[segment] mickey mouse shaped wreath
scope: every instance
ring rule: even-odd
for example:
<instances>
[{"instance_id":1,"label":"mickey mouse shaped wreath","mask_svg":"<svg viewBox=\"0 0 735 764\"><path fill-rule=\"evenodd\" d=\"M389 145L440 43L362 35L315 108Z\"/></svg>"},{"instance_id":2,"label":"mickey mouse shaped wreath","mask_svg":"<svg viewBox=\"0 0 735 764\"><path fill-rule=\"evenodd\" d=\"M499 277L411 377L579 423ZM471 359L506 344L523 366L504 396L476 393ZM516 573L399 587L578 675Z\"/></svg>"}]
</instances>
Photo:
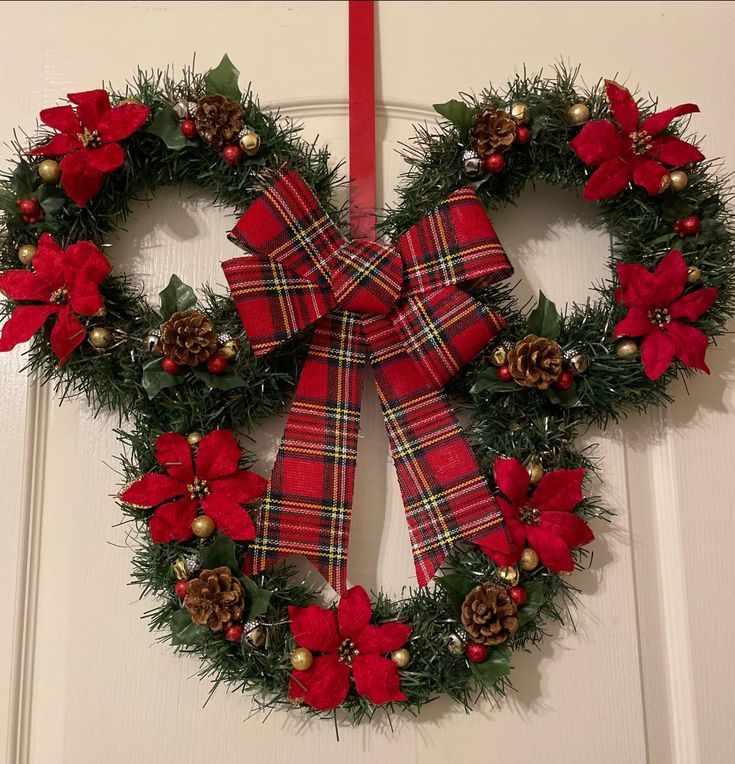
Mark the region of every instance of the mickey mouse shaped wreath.
<instances>
[{"instance_id":1,"label":"mickey mouse shaped wreath","mask_svg":"<svg viewBox=\"0 0 735 764\"><path fill-rule=\"evenodd\" d=\"M513 653L539 643L569 597L567 574L587 563L592 520L606 511L582 489L594 466L574 441L579 430L667 401L670 381L706 369L706 351L733 311L733 240L724 201L730 192L685 132L693 103L661 111L612 81L584 91L570 72L516 78L504 89L434 107L448 120L432 131L417 129L398 203L381 222L382 243L345 239L342 215L329 199L337 178L327 153L301 141L291 121L279 122L238 86L238 72L227 57L203 75L187 70L180 81L160 72L139 75L123 92L85 91L41 112L42 129L0 184L3 225L0 288L8 299L0 346L5 351L29 340L26 366L66 394L84 393L94 408L124 415L121 506L136 539L133 579L160 600L150 613L150 626L202 661L202 675L252 692L262 707L299 705L315 715L343 712L353 723L371 717L377 707L416 710L442 692L469 708L477 695L507 690ZM578 187L598 208L601 223L612 236L610 277L594 301L559 312L542 294L529 314L521 313L506 280L511 268L485 211L514 200L527 183L537 180ZM106 260L104 246L124 224L132 199L150 199L162 183L194 184L242 214L229 237L245 251L223 265L233 295L194 290L174 275L152 305ZM406 511L419 587L398 601L346 585L345 571L364 361L372 362ZM274 471L267 483L236 436L283 408L290 396L294 399ZM342 596L328 608L316 587L292 577L291 554L305 554ZM449 381L472 418L463 431L442 388Z\"/></svg>"}]
</instances>

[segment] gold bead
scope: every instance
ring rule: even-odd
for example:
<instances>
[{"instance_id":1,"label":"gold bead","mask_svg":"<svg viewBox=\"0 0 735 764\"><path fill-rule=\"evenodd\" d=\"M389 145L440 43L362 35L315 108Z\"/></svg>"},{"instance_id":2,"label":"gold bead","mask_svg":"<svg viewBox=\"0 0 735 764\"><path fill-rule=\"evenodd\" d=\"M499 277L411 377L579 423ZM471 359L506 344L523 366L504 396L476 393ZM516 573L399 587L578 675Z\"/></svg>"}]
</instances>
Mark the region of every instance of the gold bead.
<instances>
[{"instance_id":1,"label":"gold bead","mask_svg":"<svg viewBox=\"0 0 735 764\"><path fill-rule=\"evenodd\" d=\"M569 123L575 126L583 124L589 120L591 115L589 107L584 103L576 103L569 108L567 112L567 116Z\"/></svg>"},{"instance_id":2,"label":"gold bead","mask_svg":"<svg viewBox=\"0 0 735 764\"><path fill-rule=\"evenodd\" d=\"M529 107L525 104L520 102L516 102L511 105L510 113L515 122L522 123L528 122L530 115Z\"/></svg>"},{"instance_id":3,"label":"gold bead","mask_svg":"<svg viewBox=\"0 0 735 764\"><path fill-rule=\"evenodd\" d=\"M495 348L494 348L490 355L490 359L492 364L498 367L503 366L507 361L507 350L504 345L499 345Z\"/></svg>"},{"instance_id":4,"label":"gold bead","mask_svg":"<svg viewBox=\"0 0 735 764\"><path fill-rule=\"evenodd\" d=\"M539 563L539 558L537 553L532 548L528 547L522 550L520 561L520 565L523 570L529 571L535 569Z\"/></svg>"},{"instance_id":5,"label":"gold bead","mask_svg":"<svg viewBox=\"0 0 735 764\"><path fill-rule=\"evenodd\" d=\"M191 528L194 535L200 538L206 538L212 535L215 530L215 524L211 517L204 515L199 515L192 523Z\"/></svg>"},{"instance_id":6,"label":"gold bead","mask_svg":"<svg viewBox=\"0 0 735 764\"><path fill-rule=\"evenodd\" d=\"M300 647L295 649L291 653L290 658L292 666L294 669L302 671L308 670L311 666L313 662L313 654L306 648Z\"/></svg>"},{"instance_id":7,"label":"gold bead","mask_svg":"<svg viewBox=\"0 0 735 764\"><path fill-rule=\"evenodd\" d=\"M631 339L626 339L618 342L616 345L615 351L617 356L623 358L627 358L632 357L638 354L639 350L637 342Z\"/></svg>"},{"instance_id":8,"label":"gold bead","mask_svg":"<svg viewBox=\"0 0 735 764\"><path fill-rule=\"evenodd\" d=\"M244 134L240 139L240 143L241 147L247 156L254 156L260 150L261 142L260 136L254 132Z\"/></svg>"},{"instance_id":9,"label":"gold bead","mask_svg":"<svg viewBox=\"0 0 735 764\"><path fill-rule=\"evenodd\" d=\"M40 179L45 183L52 184L59 182L61 175L61 170L60 165L56 160L50 159L46 159L39 164L37 169Z\"/></svg>"},{"instance_id":10,"label":"gold bead","mask_svg":"<svg viewBox=\"0 0 735 764\"><path fill-rule=\"evenodd\" d=\"M409 663L411 659L410 652L405 648L400 648L400 649L393 651L391 655L391 658L396 665L400 668L405 668Z\"/></svg>"},{"instance_id":11,"label":"gold bead","mask_svg":"<svg viewBox=\"0 0 735 764\"><path fill-rule=\"evenodd\" d=\"M194 446L198 444L203 437L200 432L195 431L187 434L187 441L190 446Z\"/></svg>"},{"instance_id":12,"label":"gold bead","mask_svg":"<svg viewBox=\"0 0 735 764\"><path fill-rule=\"evenodd\" d=\"M110 346L113 338L112 333L107 327L94 327L89 331L88 336L89 343L96 349L104 349Z\"/></svg>"},{"instance_id":13,"label":"gold bead","mask_svg":"<svg viewBox=\"0 0 735 764\"><path fill-rule=\"evenodd\" d=\"M190 574L186 562L183 558L179 557L175 561L172 566L172 569L174 574L178 580L187 580Z\"/></svg>"},{"instance_id":14,"label":"gold bead","mask_svg":"<svg viewBox=\"0 0 735 764\"><path fill-rule=\"evenodd\" d=\"M687 270L687 282L690 284L695 284L700 281L702 276L702 272L700 268L696 266L689 266Z\"/></svg>"},{"instance_id":15,"label":"gold bead","mask_svg":"<svg viewBox=\"0 0 735 764\"><path fill-rule=\"evenodd\" d=\"M670 188L671 184L671 177L669 173L663 175L661 179L659 188L657 193L662 194Z\"/></svg>"},{"instance_id":16,"label":"gold bead","mask_svg":"<svg viewBox=\"0 0 735 764\"><path fill-rule=\"evenodd\" d=\"M18 258L21 263L26 266L30 266L37 252L37 246L30 244L23 244L18 249Z\"/></svg>"},{"instance_id":17,"label":"gold bead","mask_svg":"<svg viewBox=\"0 0 735 764\"><path fill-rule=\"evenodd\" d=\"M669 173L671 191L680 192L688 185L688 176L686 172L679 170L674 170Z\"/></svg>"},{"instance_id":18,"label":"gold bead","mask_svg":"<svg viewBox=\"0 0 735 764\"><path fill-rule=\"evenodd\" d=\"M119 105L125 105L136 104L140 106L141 102L135 98L129 97L122 100Z\"/></svg>"},{"instance_id":19,"label":"gold bead","mask_svg":"<svg viewBox=\"0 0 735 764\"><path fill-rule=\"evenodd\" d=\"M235 339L231 339L226 342L218 351L220 355L228 360L233 360L236 356L239 351L240 347L239 341Z\"/></svg>"},{"instance_id":20,"label":"gold bead","mask_svg":"<svg viewBox=\"0 0 735 764\"><path fill-rule=\"evenodd\" d=\"M532 460L527 467L531 485L538 485L543 477L544 475L544 471L540 463L533 461Z\"/></svg>"},{"instance_id":21,"label":"gold bead","mask_svg":"<svg viewBox=\"0 0 735 764\"><path fill-rule=\"evenodd\" d=\"M510 585L515 585L519 579L519 572L517 568L513 566L504 566L497 569L499 578Z\"/></svg>"}]
</instances>

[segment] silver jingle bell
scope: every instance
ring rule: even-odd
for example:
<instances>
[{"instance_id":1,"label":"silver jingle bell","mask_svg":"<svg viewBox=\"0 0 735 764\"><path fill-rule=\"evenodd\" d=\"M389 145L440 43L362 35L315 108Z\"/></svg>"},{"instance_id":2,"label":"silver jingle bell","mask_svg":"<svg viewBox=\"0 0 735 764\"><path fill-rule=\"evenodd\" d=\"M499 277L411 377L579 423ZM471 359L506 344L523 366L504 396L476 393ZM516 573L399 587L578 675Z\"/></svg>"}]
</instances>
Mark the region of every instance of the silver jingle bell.
<instances>
[{"instance_id":1,"label":"silver jingle bell","mask_svg":"<svg viewBox=\"0 0 735 764\"><path fill-rule=\"evenodd\" d=\"M465 640L459 634L451 634L447 640L447 648L449 653L453 655L458 655L463 654L466 646Z\"/></svg>"},{"instance_id":2,"label":"silver jingle bell","mask_svg":"<svg viewBox=\"0 0 735 764\"><path fill-rule=\"evenodd\" d=\"M186 101L180 100L173 107L174 112L179 119L182 120L188 117L189 115L188 103Z\"/></svg>"},{"instance_id":3,"label":"silver jingle bell","mask_svg":"<svg viewBox=\"0 0 735 764\"><path fill-rule=\"evenodd\" d=\"M251 647L255 648L259 648L265 643L266 635L266 628L258 621L251 621L243 624L243 636L242 641Z\"/></svg>"},{"instance_id":4,"label":"silver jingle bell","mask_svg":"<svg viewBox=\"0 0 735 764\"><path fill-rule=\"evenodd\" d=\"M470 177L478 177L482 171L482 161L475 151L471 149L468 149L463 152L462 159L462 170L464 174Z\"/></svg>"}]
</instances>

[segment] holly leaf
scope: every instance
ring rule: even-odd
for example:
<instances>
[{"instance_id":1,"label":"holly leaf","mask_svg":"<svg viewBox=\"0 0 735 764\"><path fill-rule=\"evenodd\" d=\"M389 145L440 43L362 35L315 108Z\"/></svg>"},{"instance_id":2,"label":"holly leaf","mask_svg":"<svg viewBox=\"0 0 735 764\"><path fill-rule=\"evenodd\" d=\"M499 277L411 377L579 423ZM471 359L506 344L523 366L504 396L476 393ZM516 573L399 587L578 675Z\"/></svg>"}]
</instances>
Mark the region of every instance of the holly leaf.
<instances>
[{"instance_id":1,"label":"holly leaf","mask_svg":"<svg viewBox=\"0 0 735 764\"><path fill-rule=\"evenodd\" d=\"M21 159L18 165L15 167L12 178L11 185L17 196L22 197L27 197L32 194L36 178L33 167L25 160Z\"/></svg>"},{"instance_id":2,"label":"holly leaf","mask_svg":"<svg viewBox=\"0 0 735 764\"><path fill-rule=\"evenodd\" d=\"M252 579L244 576L240 576L240 580L247 593L250 606L248 610L247 620L253 620L263 615L267 612L272 594L273 593L258 586Z\"/></svg>"},{"instance_id":3,"label":"holly leaf","mask_svg":"<svg viewBox=\"0 0 735 764\"><path fill-rule=\"evenodd\" d=\"M524 605L518 611L519 621L520 627L536 619L540 608L544 601L543 590L543 582L539 581L524 586L527 594L527 599Z\"/></svg>"},{"instance_id":4,"label":"holly leaf","mask_svg":"<svg viewBox=\"0 0 735 764\"><path fill-rule=\"evenodd\" d=\"M453 610L459 612L463 602L468 593L474 588L476 582L461 575L455 573L445 575L437 578L436 583L447 593Z\"/></svg>"},{"instance_id":5,"label":"holly leaf","mask_svg":"<svg viewBox=\"0 0 735 764\"><path fill-rule=\"evenodd\" d=\"M522 390L522 387L512 381L503 381L497 378L496 371L493 369L478 374L474 383L470 389L470 393L473 394L484 392L514 393Z\"/></svg>"},{"instance_id":6,"label":"holly leaf","mask_svg":"<svg viewBox=\"0 0 735 764\"><path fill-rule=\"evenodd\" d=\"M173 615L171 621L172 645L192 645L197 644L202 636L205 632L206 628L193 623L190 615L185 609L179 609Z\"/></svg>"},{"instance_id":7,"label":"holly leaf","mask_svg":"<svg viewBox=\"0 0 735 764\"><path fill-rule=\"evenodd\" d=\"M453 99L445 103L432 105L434 109L457 128L460 139L465 144L469 137L469 133L474 117L481 111L476 107L471 107L462 101Z\"/></svg>"},{"instance_id":8,"label":"holly leaf","mask_svg":"<svg viewBox=\"0 0 735 764\"><path fill-rule=\"evenodd\" d=\"M558 338L561 326L561 318L554 303L546 298L542 291L540 293L537 307L528 315L527 328L528 332L549 339L554 340Z\"/></svg>"},{"instance_id":9,"label":"holly leaf","mask_svg":"<svg viewBox=\"0 0 735 764\"><path fill-rule=\"evenodd\" d=\"M693 212L691 205L684 199L673 195L664 197L661 202L661 212L664 219L670 222L686 217Z\"/></svg>"},{"instance_id":10,"label":"holly leaf","mask_svg":"<svg viewBox=\"0 0 735 764\"><path fill-rule=\"evenodd\" d=\"M487 687L493 687L504 677L510 672L510 665L511 651L509 647L505 646L506 647L496 648L491 651L487 660L481 663L470 663L470 669L475 678L483 685Z\"/></svg>"},{"instance_id":11,"label":"holly leaf","mask_svg":"<svg viewBox=\"0 0 735 764\"><path fill-rule=\"evenodd\" d=\"M0 189L0 208L5 212L8 217L17 216L18 214L18 207L16 203L16 196L12 191L5 189Z\"/></svg>"},{"instance_id":12,"label":"holly leaf","mask_svg":"<svg viewBox=\"0 0 735 764\"><path fill-rule=\"evenodd\" d=\"M570 388L563 391L559 391L551 387L545 391L547 398L554 404L566 408L573 408L580 407L584 405L579 397L575 384Z\"/></svg>"},{"instance_id":13,"label":"holly leaf","mask_svg":"<svg viewBox=\"0 0 735 764\"><path fill-rule=\"evenodd\" d=\"M41 186L38 190L36 197L42 208L46 217L55 217L65 204L67 199L66 195L62 191L55 187L45 186Z\"/></svg>"},{"instance_id":14,"label":"holly leaf","mask_svg":"<svg viewBox=\"0 0 735 764\"><path fill-rule=\"evenodd\" d=\"M218 66L208 71L204 76L205 93L208 95L221 95L226 96L238 102L241 100L241 92L238 85L239 70L233 65L227 54L225 54Z\"/></svg>"},{"instance_id":15,"label":"holly leaf","mask_svg":"<svg viewBox=\"0 0 735 764\"><path fill-rule=\"evenodd\" d=\"M154 358L143 364L142 385L151 401L161 390L182 384L185 380L184 375L174 375L166 373L162 368L162 358Z\"/></svg>"},{"instance_id":16,"label":"holly leaf","mask_svg":"<svg viewBox=\"0 0 735 764\"><path fill-rule=\"evenodd\" d=\"M710 244L727 241L728 237L727 231L724 225L720 222L711 218L701 220L701 229L700 238L703 243Z\"/></svg>"},{"instance_id":17,"label":"holly leaf","mask_svg":"<svg viewBox=\"0 0 735 764\"><path fill-rule=\"evenodd\" d=\"M241 573L237 564L235 543L225 534L220 533L211 544L200 552L200 564L203 569L212 569L223 566L228 567L235 574Z\"/></svg>"},{"instance_id":18,"label":"holly leaf","mask_svg":"<svg viewBox=\"0 0 735 764\"><path fill-rule=\"evenodd\" d=\"M157 136L162 140L168 148L177 151L187 146L189 142L185 137L181 131L181 124L176 114L171 107L166 106L158 110L149 124L145 129L145 131Z\"/></svg>"},{"instance_id":19,"label":"holly leaf","mask_svg":"<svg viewBox=\"0 0 735 764\"><path fill-rule=\"evenodd\" d=\"M179 277L175 274L170 277L168 285L159 293L160 301L160 314L166 320L171 317L174 313L187 310L194 307L197 301L194 291L191 287L183 283Z\"/></svg>"},{"instance_id":20,"label":"holly leaf","mask_svg":"<svg viewBox=\"0 0 735 764\"><path fill-rule=\"evenodd\" d=\"M204 368L193 368L192 371L195 376L203 382L211 389L216 389L227 390L245 386L247 382L235 372L232 368L220 375L212 374Z\"/></svg>"}]
</instances>

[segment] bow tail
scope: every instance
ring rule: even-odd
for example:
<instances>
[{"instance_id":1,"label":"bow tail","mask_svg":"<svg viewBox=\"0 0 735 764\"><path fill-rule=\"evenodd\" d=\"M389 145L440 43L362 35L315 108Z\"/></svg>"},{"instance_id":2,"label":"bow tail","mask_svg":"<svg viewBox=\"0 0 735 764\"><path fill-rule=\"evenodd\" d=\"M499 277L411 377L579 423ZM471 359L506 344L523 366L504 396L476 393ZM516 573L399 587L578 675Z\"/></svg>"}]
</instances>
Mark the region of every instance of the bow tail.
<instances>
[{"instance_id":1,"label":"bow tail","mask_svg":"<svg viewBox=\"0 0 735 764\"><path fill-rule=\"evenodd\" d=\"M509 543L500 510L485 480L461 426L443 392L428 383L423 371L406 352L402 339L390 318L376 317L364 320L363 325L406 513L418 583L422 586L430 581L455 543L463 541L481 543L487 548L509 551Z\"/></svg>"},{"instance_id":2,"label":"bow tail","mask_svg":"<svg viewBox=\"0 0 735 764\"><path fill-rule=\"evenodd\" d=\"M335 311L317 324L306 361L300 377L259 518L257 536L248 549L245 564L246 572L255 574L290 555L303 555L316 567L339 594L346 588L346 570L351 506L355 472L365 349L359 320L355 312Z\"/></svg>"}]
</instances>

